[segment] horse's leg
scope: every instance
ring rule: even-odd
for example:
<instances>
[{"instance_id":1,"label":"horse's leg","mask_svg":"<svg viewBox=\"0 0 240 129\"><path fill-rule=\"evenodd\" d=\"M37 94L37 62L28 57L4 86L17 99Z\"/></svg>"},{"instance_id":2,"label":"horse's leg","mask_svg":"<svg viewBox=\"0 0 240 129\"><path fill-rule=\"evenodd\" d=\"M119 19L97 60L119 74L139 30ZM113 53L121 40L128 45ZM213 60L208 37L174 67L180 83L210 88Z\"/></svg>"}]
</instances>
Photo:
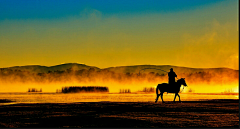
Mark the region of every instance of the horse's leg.
<instances>
[{"instance_id":1,"label":"horse's leg","mask_svg":"<svg viewBox=\"0 0 240 129\"><path fill-rule=\"evenodd\" d=\"M181 95L177 94L179 98L180 103L181 102L180 97L180 96Z\"/></svg>"},{"instance_id":2,"label":"horse's leg","mask_svg":"<svg viewBox=\"0 0 240 129\"><path fill-rule=\"evenodd\" d=\"M177 95L177 93L175 93L175 94L174 101L174 103Z\"/></svg>"},{"instance_id":3,"label":"horse's leg","mask_svg":"<svg viewBox=\"0 0 240 129\"><path fill-rule=\"evenodd\" d=\"M156 100L155 103L157 102L160 95L161 94L157 94Z\"/></svg>"},{"instance_id":4,"label":"horse's leg","mask_svg":"<svg viewBox=\"0 0 240 129\"><path fill-rule=\"evenodd\" d=\"M163 93L165 92L161 92L160 95L161 95L162 103L164 103L163 98Z\"/></svg>"}]
</instances>

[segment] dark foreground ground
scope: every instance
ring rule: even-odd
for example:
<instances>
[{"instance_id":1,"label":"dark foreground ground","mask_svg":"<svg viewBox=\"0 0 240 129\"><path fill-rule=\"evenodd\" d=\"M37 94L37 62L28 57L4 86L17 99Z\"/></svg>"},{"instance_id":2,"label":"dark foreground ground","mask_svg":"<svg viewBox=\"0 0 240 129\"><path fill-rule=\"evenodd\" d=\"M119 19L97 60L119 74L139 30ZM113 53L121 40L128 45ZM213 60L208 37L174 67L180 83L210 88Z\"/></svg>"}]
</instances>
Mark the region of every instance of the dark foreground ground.
<instances>
[{"instance_id":1,"label":"dark foreground ground","mask_svg":"<svg viewBox=\"0 0 240 129\"><path fill-rule=\"evenodd\" d=\"M176 103L170 102L163 103L159 102L158 103L146 102L100 102L78 103L74 103L54 104L50 103L44 104L24 104L4 105L0 105L0 127L239 127L239 100L211 100L207 101L186 101L181 103L177 102Z\"/></svg>"}]
</instances>

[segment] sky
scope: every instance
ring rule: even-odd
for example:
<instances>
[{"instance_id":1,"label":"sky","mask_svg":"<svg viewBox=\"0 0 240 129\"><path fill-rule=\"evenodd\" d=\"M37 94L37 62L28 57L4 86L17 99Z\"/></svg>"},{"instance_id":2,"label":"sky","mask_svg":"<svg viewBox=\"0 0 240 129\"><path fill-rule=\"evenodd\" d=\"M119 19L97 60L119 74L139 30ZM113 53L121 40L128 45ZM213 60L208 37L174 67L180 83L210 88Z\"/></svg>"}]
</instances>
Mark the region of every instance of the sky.
<instances>
[{"instance_id":1,"label":"sky","mask_svg":"<svg viewBox=\"0 0 240 129\"><path fill-rule=\"evenodd\" d=\"M238 0L138 0L38 0L0 0L0 68L13 66L36 65L51 66L66 63L79 63L102 68L132 65L169 65L182 66L196 68L206 68L225 67L239 70L239 41Z\"/></svg>"}]
</instances>

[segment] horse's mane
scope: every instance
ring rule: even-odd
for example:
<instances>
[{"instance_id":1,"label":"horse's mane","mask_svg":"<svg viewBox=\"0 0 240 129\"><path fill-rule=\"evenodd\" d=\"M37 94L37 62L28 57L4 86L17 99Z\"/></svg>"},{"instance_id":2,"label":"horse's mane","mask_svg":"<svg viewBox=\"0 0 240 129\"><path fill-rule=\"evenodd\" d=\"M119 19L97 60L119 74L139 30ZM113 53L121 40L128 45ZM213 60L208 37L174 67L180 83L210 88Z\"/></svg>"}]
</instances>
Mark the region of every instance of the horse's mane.
<instances>
[{"instance_id":1,"label":"horse's mane","mask_svg":"<svg viewBox=\"0 0 240 129\"><path fill-rule=\"evenodd\" d=\"M181 83L179 82L185 79L182 78L180 79L179 80L178 78L177 83Z\"/></svg>"}]
</instances>

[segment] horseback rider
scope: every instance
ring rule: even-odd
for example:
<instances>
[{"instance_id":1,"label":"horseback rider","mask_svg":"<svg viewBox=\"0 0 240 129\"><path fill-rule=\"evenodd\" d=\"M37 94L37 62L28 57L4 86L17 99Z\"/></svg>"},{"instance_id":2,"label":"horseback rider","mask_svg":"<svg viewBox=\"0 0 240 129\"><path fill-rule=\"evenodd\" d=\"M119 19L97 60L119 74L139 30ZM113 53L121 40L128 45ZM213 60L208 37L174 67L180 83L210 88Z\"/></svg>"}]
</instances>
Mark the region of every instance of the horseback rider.
<instances>
[{"instance_id":1,"label":"horseback rider","mask_svg":"<svg viewBox=\"0 0 240 129\"><path fill-rule=\"evenodd\" d=\"M174 85L175 83L175 77L177 77L176 73L173 71L173 67L172 69L171 67L170 72L168 72L168 76L169 78L168 82L170 85Z\"/></svg>"}]
</instances>

